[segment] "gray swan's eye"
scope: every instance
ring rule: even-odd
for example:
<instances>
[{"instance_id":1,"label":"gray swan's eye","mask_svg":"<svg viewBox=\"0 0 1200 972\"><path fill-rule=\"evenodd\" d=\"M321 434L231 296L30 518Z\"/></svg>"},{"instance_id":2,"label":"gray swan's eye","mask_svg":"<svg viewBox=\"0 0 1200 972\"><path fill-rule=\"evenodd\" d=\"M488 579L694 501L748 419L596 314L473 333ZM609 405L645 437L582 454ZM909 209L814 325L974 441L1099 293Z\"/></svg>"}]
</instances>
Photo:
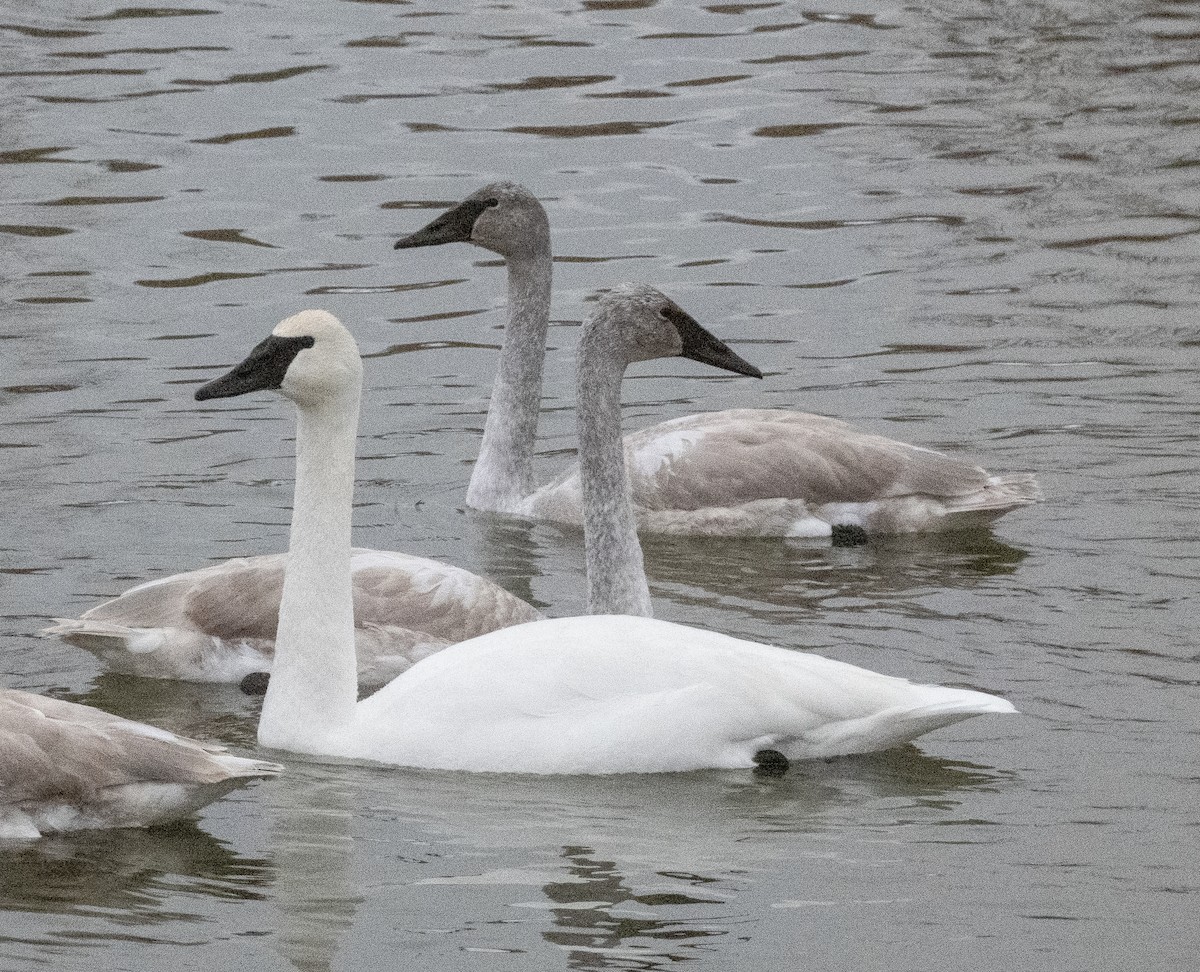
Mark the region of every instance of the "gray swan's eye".
<instances>
[{"instance_id":1,"label":"gray swan's eye","mask_svg":"<svg viewBox=\"0 0 1200 972\"><path fill-rule=\"evenodd\" d=\"M499 200L495 197L484 200L484 205L490 207L497 207L499 204Z\"/></svg>"}]
</instances>

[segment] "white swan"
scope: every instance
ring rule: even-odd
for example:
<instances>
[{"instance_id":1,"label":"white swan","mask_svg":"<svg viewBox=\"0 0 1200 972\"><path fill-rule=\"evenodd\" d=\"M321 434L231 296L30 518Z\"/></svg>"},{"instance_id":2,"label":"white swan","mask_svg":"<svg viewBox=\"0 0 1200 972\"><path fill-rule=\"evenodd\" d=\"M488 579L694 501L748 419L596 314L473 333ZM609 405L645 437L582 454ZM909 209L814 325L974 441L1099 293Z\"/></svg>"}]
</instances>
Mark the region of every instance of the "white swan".
<instances>
[{"instance_id":1,"label":"white swan","mask_svg":"<svg viewBox=\"0 0 1200 972\"><path fill-rule=\"evenodd\" d=\"M828 537L840 526L853 533L895 533L966 528L988 523L1005 512L1040 500L1040 490L1031 474L992 475L973 463L865 432L838 420L789 410L739 409L687 416L655 425L627 436L625 447L639 529L645 532L698 535ZM582 523L582 495L578 466L538 489L532 471L551 295L551 248L547 214L537 199L523 186L501 181L484 187L423 228L396 242L396 249L467 241L504 256L508 269L508 323L479 456L467 492L467 504L483 510L575 525Z\"/></svg>"},{"instance_id":2,"label":"white swan","mask_svg":"<svg viewBox=\"0 0 1200 972\"><path fill-rule=\"evenodd\" d=\"M753 370L664 296L647 287L628 287L605 297L580 338L579 411L590 611L611 613L533 622L461 642L423 660L361 703L355 696L352 598L349 569L354 461L362 366L354 340L333 316L308 310L283 321L243 364L195 392L202 401L273 387L298 405L297 468L290 549L279 620L275 662L257 733L262 745L317 755L427 768L536 773L599 773L673 771L869 751L903 743L931 729L982 713L1015 711L1007 701L983 693L907 682L820 657L620 612L649 615L649 598L621 454L619 417L621 376L629 362L680 354L745 373Z\"/></svg>"},{"instance_id":3,"label":"white swan","mask_svg":"<svg viewBox=\"0 0 1200 972\"><path fill-rule=\"evenodd\" d=\"M33 839L47 833L107 827L145 827L183 817L253 779L275 775L282 769L277 764L230 755L223 747L198 742L149 725L117 717L94 708L13 689L0 689L0 839Z\"/></svg>"}]
</instances>

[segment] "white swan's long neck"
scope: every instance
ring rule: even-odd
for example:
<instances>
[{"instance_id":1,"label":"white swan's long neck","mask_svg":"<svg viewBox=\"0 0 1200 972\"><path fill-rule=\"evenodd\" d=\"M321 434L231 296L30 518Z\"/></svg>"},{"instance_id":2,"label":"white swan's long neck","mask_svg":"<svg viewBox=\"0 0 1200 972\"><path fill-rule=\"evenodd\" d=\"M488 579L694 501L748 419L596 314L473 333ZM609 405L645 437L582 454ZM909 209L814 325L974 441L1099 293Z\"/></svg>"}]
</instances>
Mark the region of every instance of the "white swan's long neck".
<instances>
[{"instance_id":1,"label":"white swan's long neck","mask_svg":"<svg viewBox=\"0 0 1200 972\"><path fill-rule=\"evenodd\" d=\"M350 560L355 448L361 390L357 387L335 402L299 410L297 433L297 470L291 534L272 670L259 724L258 740L262 745L302 752L328 752L323 741L351 724L358 696Z\"/></svg>"},{"instance_id":2,"label":"white swan's long neck","mask_svg":"<svg viewBox=\"0 0 1200 972\"><path fill-rule=\"evenodd\" d=\"M467 504L478 509L507 513L518 513L521 503L537 488L533 470L533 457L542 393L542 377L550 310L552 265L548 236L544 245L533 246L527 254L508 257L508 321L480 449L467 492Z\"/></svg>"},{"instance_id":3,"label":"white swan's long neck","mask_svg":"<svg viewBox=\"0 0 1200 972\"><path fill-rule=\"evenodd\" d=\"M621 426L620 394L624 367L599 347L595 329L584 333L579 346L576 406L584 521L588 592L588 614L622 614L649 617L653 616L626 467Z\"/></svg>"}]
</instances>

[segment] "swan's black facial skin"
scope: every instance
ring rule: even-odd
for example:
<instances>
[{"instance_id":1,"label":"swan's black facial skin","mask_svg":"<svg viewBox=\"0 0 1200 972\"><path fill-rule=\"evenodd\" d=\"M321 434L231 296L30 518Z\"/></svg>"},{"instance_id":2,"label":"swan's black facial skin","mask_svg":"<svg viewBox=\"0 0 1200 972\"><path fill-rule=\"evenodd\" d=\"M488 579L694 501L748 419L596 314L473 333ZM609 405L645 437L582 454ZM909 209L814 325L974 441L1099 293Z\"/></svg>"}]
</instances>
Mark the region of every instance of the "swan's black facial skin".
<instances>
[{"instance_id":1,"label":"swan's black facial skin","mask_svg":"<svg viewBox=\"0 0 1200 972\"><path fill-rule=\"evenodd\" d=\"M498 200L490 198L486 200L472 199L466 200L447 211L422 228L396 242L393 248L398 249L437 245L455 242L470 242L475 221L486 209L498 205Z\"/></svg>"},{"instance_id":2,"label":"swan's black facial skin","mask_svg":"<svg viewBox=\"0 0 1200 972\"><path fill-rule=\"evenodd\" d=\"M271 335L256 346L244 360L227 374L204 385L197 389L194 396L197 401L238 396L260 390L279 389L292 362L301 351L314 346L315 338L310 335L295 337L283 337Z\"/></svg>"},{"instance_id":3,"label":"swan's black facial skin","mask_svg":"<svg viewBox=\"0 0 1200 972\"><path fill-rule=\"evenodd\" d=\"M728 371L758 378L764 377L760 370L737 355L722 341L703 328L697 321L675 304L667 304L658 313L676 327L682 342L681 356Z\"/></svg>"}]
</instances>

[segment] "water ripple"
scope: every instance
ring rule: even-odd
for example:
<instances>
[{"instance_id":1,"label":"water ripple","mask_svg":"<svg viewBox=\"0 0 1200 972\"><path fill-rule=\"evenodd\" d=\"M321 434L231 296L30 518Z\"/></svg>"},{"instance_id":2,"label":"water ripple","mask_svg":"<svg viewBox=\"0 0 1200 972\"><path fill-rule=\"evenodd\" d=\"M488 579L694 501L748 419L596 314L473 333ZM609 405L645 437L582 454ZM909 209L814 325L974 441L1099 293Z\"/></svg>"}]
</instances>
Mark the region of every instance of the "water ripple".
<instances>
[{"instance_id":1,"label":"water ripple","mask_svg":"<svg viewBox=\"0 0 1200 972\"><path fill-rule=\"evenodd\" d=\"M7 233L13 235L40 238L60 236L76 232L75 228L53 226L35 225L0 224L0 233Z\"/></svg>"},{"instance_id":2,"label":"water ripple","mask_svg":"<svg viewBox=\"0 0 1200 972\"><path fill-rule=\"evenodd\" d=\"M250 245L267 248L276 248L275 244L268 243L245 235L245 230L238 228L181 231L184 236L206 241Z\"/></svg>"},{"instance_id":3,"label":"water ripple","mask_svg":"<svg viewBox=\"0 0 1200 972\"><path fill-rule=\"evenodd\" d=\"M272 71L250 72L240 72L218 80L213 80L182 78L176 79L174 83L198 87L211 87L224 85L255 84L285 80L315 72L330 70L332 65L318 64L283 68Z\"/></svg>"},{"instance_id":4,"label":"water ripple","mask_svg":"<svg viewBox=\"0 0 1200 972\"><path fill-rule=\"evenodd\" d=\"M764 126L753 131L758 137L773 138L808 137L847 128L854 127L856 123L842 122L830 122L826 123L804 123Z\"/></svg>"},{"instance_id":5,"label":"water ripple","mask_svg":"<svg viewBox=\"0 0 1200 972\"><path fill-rule=\"evenodd\" d=\"M221 11L196 8L183 8L157 7L131 7L119 8L108 13L83 16L78 19L82 21L113 21L131 19L149 19L216 15Z\"/></svg>"},{"instance_id":6,"label":"water ripple","mask_svg":"<svg viewBox=\"0 0 1200 972\"><path fill-rule=\"evenodd\" d=\"M29 37L40 39L79 39L95 35L99 32L84 30L36 27L36 26L5 23L0 25L0 30L8 30Z\"/></svg>"},{"instance_id":7,"label":"water ripple","mask_svg":"<svg viewBox=\"0 0 1200 972\"><path fill-rule=\"evenodd\" d=\"M154 196L67 196L52 200L43 201L36 204L43 206L93 206L131 204L162 201L165 197L160 195Z\"/></svg>"},{"instance_id":8,"label":"water ripple","mask_svg":"<svg viewBox=\"0 0 1200 972\"><path fill-rule=\"evenodd\" d=\"M605 136L622 136L635 135L677 124L677 121L649 121L645 122L623 121L614 121L605 123L564 125L524 126L514 126L502 129L501 131L520 134L529 134L547 138L557 138L566 139Z\"/></svg>"},{"instance_id":9,"label":"water ripple","mask_svg":"<svg viewBox=\"0 0 1200 972\"><path fill-rule=\"evenodd\" d=\"M204 138L191 140L197 144L225 145L248 140L290 137L297 134L297 129L293 126L277 126L263 129L225 134Z\"/></svg>"},{"instance_id":10,"label":"water ripple","mask_svg":"<svg viewBox=\"0 0 1200 972\"><path fill-rule=\"evenodd\" d=\"M892 216L875 219L772 220L760 219L725 213L717 213L707 217L710 222L726 223L771 228L795 229L807 231L822 231L855 227L869 227L918 223L932 223L950 227L959 227L967 221L964 217L945 214L920 214Z\"/></svg>"},{"instance_id":11,"label":"water ripple","mask_svg":"<svg viewBox=\"0 0 1200 972\"><path fill-rule=\"evenodd\" d=\"M495 83L478 90L482 92L507 92L538 91L564 89L588 86L614 80L615 75L584 75L578 76L558 75L556 76L538 76L530 77L518 82Z\"/></svg>"}]
</instances>

